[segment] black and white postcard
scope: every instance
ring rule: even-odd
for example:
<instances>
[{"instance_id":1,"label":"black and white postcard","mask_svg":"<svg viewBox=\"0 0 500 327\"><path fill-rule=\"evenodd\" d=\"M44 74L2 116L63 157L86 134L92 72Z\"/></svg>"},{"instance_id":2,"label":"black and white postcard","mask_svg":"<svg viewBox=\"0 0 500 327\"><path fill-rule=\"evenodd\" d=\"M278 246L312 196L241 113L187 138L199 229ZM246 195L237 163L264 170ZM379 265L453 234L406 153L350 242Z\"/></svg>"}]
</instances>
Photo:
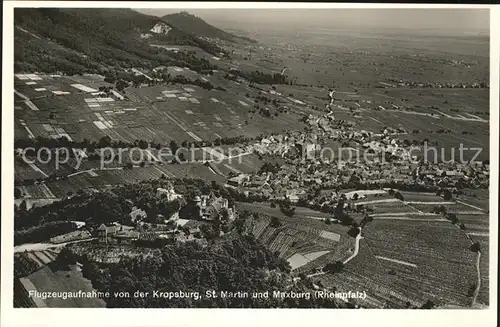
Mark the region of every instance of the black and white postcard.
<instances>
[{"instance_id":1,"label":"black and white postcard","mask_svg":"<svg viewBox=\"0 0 500 327\"><path fill-rule=\"evenodd\" d=\"M270 3L253 3L21 2L4 3L2 170L2 305L2 326L13 326L88 326L89 321L98 326L195 326L220 323L214 317L228 324L335 325L371 322L375 325L491 326L495 324L498 209L498 70L500 29L491 27L500 17L489 6L357 5Z\"/></svg>"}]
</instances>

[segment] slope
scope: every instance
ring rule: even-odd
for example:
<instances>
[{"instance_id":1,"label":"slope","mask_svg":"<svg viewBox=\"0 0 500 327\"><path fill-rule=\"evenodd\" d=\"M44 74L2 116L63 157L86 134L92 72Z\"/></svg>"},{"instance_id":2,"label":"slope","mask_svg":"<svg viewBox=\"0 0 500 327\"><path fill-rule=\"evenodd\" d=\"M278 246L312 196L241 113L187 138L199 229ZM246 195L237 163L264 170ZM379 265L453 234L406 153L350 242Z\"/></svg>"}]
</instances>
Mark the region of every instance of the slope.
<instances>
[{"instance_id":1,"label":"slope","mask_svg":"<svg viewBox=\"0 0 500 327\"><path fill-rule=\"evenodd\" d=\"M166 22L175 27L183 31L194 35L206 37L211 38L217 38L225 41L234 42L247 42L256 43L256 41L249 38L235 35L224 31L209 24L202 19L198 17L187 12L181 12L179 13L171 14L163 16L162 19Z\"/></svg>"},{"instance_id":2,"label":"slope","mask_svg":"<svg viewBox=\"0 0 500 327\"><path fill-rule=\"evenodd\" d=\"M159 18L142 14L129 9L46 8L16 8L14 13L15 31L15 71L42 71L47 72L60 71L70 74L86 72L97 73L104 73L108 68L145 67L153 67L157 65L165 65L181 63L187 60L181 55L148 46L148 41L152 39L166 44L187 45L199 47L209 53L216 54L225 51L216 45L171 26L169 32L157 34L149 32L157 23L162 22ZM151 38L145 40L141 35L150 34Z\"/></svg>"}]
</instances>

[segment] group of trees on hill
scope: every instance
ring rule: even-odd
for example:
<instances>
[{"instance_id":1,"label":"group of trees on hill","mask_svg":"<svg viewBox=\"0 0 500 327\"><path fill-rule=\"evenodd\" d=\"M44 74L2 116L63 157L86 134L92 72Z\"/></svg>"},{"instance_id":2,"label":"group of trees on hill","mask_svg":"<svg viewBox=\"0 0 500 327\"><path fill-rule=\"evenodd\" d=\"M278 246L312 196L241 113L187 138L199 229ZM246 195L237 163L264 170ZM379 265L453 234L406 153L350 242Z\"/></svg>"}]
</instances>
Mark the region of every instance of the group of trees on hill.
<instances>
[{"instance_id":1,"label":"group of trees on hill","mask_svg":"<svg viewBox=\"0 0 500 327\"><path fill-rule=\"evenodd\" d=\"M157 188L164 188L173 185L177 193L185 194L187 198L197 195L213 193L228 199L229 207L233 207L236 200L249 202L263 200L257 197L250 197L234 189L225 187L217 183L194 179L180 179L168 180L164 177L160 179L118 186L110 190L89 193L82 191L64 199L41 207L36 207L28 210L25 205L16 206L14 219L15 243L19 244L46 240L51 237L69 232L77 228L71 221L82 221L91 226L116 222L128 225L132 223L130 215L133 205L146 212L145 222L160 223L159 214L163 215L163 219L167 219L175 212L185 205L177 200L169 201L165 198L156 196ZM194 219L193 214L187 218Z\"/></svg>"},{"instance_id":2,"label":"group of trees on hill","mask_svg":"<svg viewBox=\"0 0 500 327\"><path fill-rule=\"evenodd\" d=\"M111 192L101 192L93 194L76 194L72 197L40 207L36 207L29 210L22 210L22 208L16 208L14 216L14 240L15 244L38 242L49 239L51 237L69 232L75 230L77 226L70 221L83 221L91 225L96 224L116 222L129 222L130 218L129 214L132 208L132 203L122 198Z\"/></svg>"},{"instance_id":3,"label":"group of trees on hill","mask_svg":"<svg viewBox=\"0 0 500 327\"><path fill-rule=\"evenodd\" d=\"M69 221L52 221L44 223L20 230L14 232L14 243L15 245L27 243L36 243L63 234L68 233L76 229L76 224Z\"/></svg>"},{"instance_id":4,"label":"group of trees on hill","mask_svg":"<svg viewBox=\"0 0 500 327\"><path fill-rule=\"evenodd\" d=\"M128 308L132 307L151 308L178 307L183 308L244 308L297 307L302 308L321 307L334 308L339 307L334 300L275 298L271 296L267 299L251 297L252 292L276 291L305 291L304 285L291 285L287 282L290 266L286 261L277 257L249 235L243 236L235 234L219 240L205 247L194 243L171 245L165 247L160 256L144 258L124 259L118 263L107 267L100 266L84 257L77 260L83 263L82 273L98 291L117 292L141 290L151 295L146 297L111 297L105 300L108 308ZM167 292L177 292L181 290L187 292L199 292L200 298L189 297L168 299L151 296L154 291ZM249 292L249 296L244 298L228 297L206 298L205 291ZM74 258L68 257L69 262L74 262Z\"/></svg>"}]
</instances>

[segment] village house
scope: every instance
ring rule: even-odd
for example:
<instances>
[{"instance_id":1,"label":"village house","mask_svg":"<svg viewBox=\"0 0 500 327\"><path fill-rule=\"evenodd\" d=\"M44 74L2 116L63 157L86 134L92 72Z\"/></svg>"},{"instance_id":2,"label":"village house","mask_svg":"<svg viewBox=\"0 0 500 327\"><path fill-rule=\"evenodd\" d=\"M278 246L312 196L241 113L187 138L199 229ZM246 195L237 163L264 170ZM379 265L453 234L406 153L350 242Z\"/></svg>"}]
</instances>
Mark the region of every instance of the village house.
<instances>
[{"instance_id":1,"label":"village house","mask_svg":"<svg viewBox=\"0 0 500 327\"><path fill-rule=\"evenodd\" d=\"M138 238L138 234L133 232L133 227L121 225L116 223L108 226L104 225L106 224L101 224L95 231L95 235L98 239L99 242L108 244L119 243L130 243Z\"/></svg>"},{"instance_id":2,"label":"village house","mask_svg":"<svg viewBox=\"0 0 500 327\"><path fill-rule=\"evenodd\" d=\"M247 174L240 174L236 176L229 179L228 179L227 183L229 186L238 187L249 181L249 175Z\"/></svg>"},{"instance_id":3,"label":"village house","mask_svg":"<svg viewBox=\"0 0 500 327\"><path fill-rule=\"evenodd\" d=\"M120 228L121 227L116 225L106 226L105 224L101 224L96 230L95 233L99 240L100 241L107 242L108 238L109 237L115 234Z\"/></svg>"},{"instance_id":4,"label":"village house","mask_svg":"<svg viewBox=\"0 0 500 327\"><path fill-rule=\"evenodd\" d=\"M200 215L202 219L210 221L220 219L220 216L223 210L227 211L230 220L233 219L234 214L231 208L229 208L229 203L227 199L221 196L217 197L212 193L209 195L202 195L201 197L197 196L195 199L196 204L200 209Z\"/></svg>"}]
</instances>

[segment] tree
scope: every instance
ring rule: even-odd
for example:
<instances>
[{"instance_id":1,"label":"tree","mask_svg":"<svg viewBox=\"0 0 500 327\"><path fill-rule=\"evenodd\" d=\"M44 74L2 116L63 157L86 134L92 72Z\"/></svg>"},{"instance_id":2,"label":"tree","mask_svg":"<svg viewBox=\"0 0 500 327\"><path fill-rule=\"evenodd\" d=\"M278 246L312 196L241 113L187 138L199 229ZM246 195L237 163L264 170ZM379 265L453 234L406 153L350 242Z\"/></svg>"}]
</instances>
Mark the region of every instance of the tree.
<instances>
[{"instance_id":1,"label":"tree","mask_svg":"<svg viewBox=\"0 0 500 327\"><path fill-rule=\"evenodd\" d=\"M454 213L448 213L447 215L446 213L446 218L452 222L452 224L454 224L458 223L459 220L458 219L456 214Z\"/></svg>"},{"instance_id":2,"label":"tree","mask_svg":"<svg viewBox=\"0 0 500 327\"><path fill-rule=\"evenodd\" d=\"M19 206L19 209L22 211L27 211L27 204L26 200L23 200Z\"/></svg>"},{"instance_id":3,"label":"tree","mask_svg":"<svg viewBox=\"0 0 500 327\"><path fill-rule=\"evenodd\" d=\"M399 192L395 192L394 197L399 200L402 201L404 201L404 199L403 195Z\"/></svg>"},{"instance_id":4,"label":"tree","mask_svg":"<svg viewBox=\"0 0 500 327\"><path fill-rule=\"evenodd\" d=\"M181 228L185 235L185 236L189 236L190 235L190 231L189 227L185 226L184 226Z\"/></svg>"},{"instance_id":5,"label":"tree","mask_svg":"<svg viewBox=\"0 0 500 327\"><path fill-rule=\"evenodd\" d=\"M356 237L358 236L360 232L359 228L355 227L353 227L348 231L348 235L355 238Z\"/></svg>"},{"instance_id":6,"label":"tree","mask_svg":"<svg viewBox=\"0 0 500 327\"><path fill-rule=\"evenodd\" d=\"M76 264L77 260L77 259L74 253L66 247L64 247L59 254L56 259L55 263L60 269L69 270L69 266L72 265Z\"/></svg>"},{"instance_id":7,"label":"tree","mask_svg":"<svg viewBox=\"0 0 500 327\"><path fill-rule=\"evenodd\" d=\"M394 189L390 189L388 192L388 193L390 196L394 196L395 192L395 190Z\"/></svg>"},{"instance_id":8,"label":"tree","mask_svg":"<svg viewBox=\"0 0 500 327\"><path fill-rule=\"evenodd\" d=\"M358 193L354 193L353 198L354 201L356 201L359 197Z\"/></svg>"},{"instance_id":9,"label":"tree","mask_svg":"<svg viewBox=\"0 0 500 327\"><path fill-rule=\"evenodd\" d=\"M200 229L204 237L208 240L212 240L218 237L220 233L220 229L218 228L214 225L205 224L201 226Z\"/></svg>"},{"instance_id":10,"label":"tree","mask_svg":"<svg viewBox=\"0 0 500 327\"><path fill-rule=\"evenodd\" d=\"M19 188L15 187L14 190L14 197L17 199L21 197L22 197L22 192Z\"/></svg>"},{"instance_id":11,"label":"tree","mask_svg":"<svg viewBox=\"0 0 500 327\"><path fill-rule=\"evenodd\" d=\"M147 220L152 223L157 221L158 216L159 212L156 202L152 202L149 207L146 211L147 216Z\"/></svg>"},{"instance_id":12,"label":"tree","mask_svg":"<svg viewBox=\"0 0 500 327\"><path fill-rule=\"evenodd\" d=\"M169 146L173 155L175 155L177 151L179 148L179 147L175 140L171 140L173 141L170 141Z\"/></svg>"},{"instance_id":13,"label":"tree","mask_svg":"<svg viewBox=\"0 0 500 327\"><path fill-rule=\"evenodd\" d=\"M290 217L294 215L295 211L295 207L291 206L289 202L287 200L286 202L280 203L279 207L281 212Z\"/></svg>"},{"instance_id":14,"label":"tree","mask_svg":"<svg viewBox=\"0 0 500 327\"><path fill-rule=\"evenodd\" d=\"M220 216L219 216L221 221L225 222L229 221L230 216L229 213L228 209L226 208L222 208L220 212Z\"/></svg>"},{"instance_id":15,"label":"tree","mask_svg":"<svg viewBox=\"0 0 500 327\"><path fill-rule=\"evenodd\" d=\"M329 263L325 265L324 270L332 274L342 272L342 271L344 267L344 263L341 261L336 261L333 263Z\"/></svg>"},{"instance_id":16,"label":"tree","mask_svg":"<svg viewBox=\"0 0 500 327\"><path fill-rule=\"evenodd\" d=\"M433 309L435 307L435 303L433 301L429 300L427 300L421 307L421 309Z\"/></svg>"},{"instance_id":17,"label":"tree","mask_svg":"<svg viewBox=\"0 0 500 327\"><path fill-rule=\"evenodd\" d=\"M480 252L480 244L479 242L475 242L470 246L470 250L473 252Z\"/></svg>"},{"instance_id":18,"label":"tree","mask_svg":"<svg viewBox=\"0 0 500 327\"><path fill-rule=\"evenodd\" d=\"M448 201L452 199L452 194L450 190L446 189L443 192L443 199L446 201Z\"/></svg>"},{"instance_id":19,"label":"tree","mask_svg":"<svg viewBox=\"0 0 500 327\"><path fill-rule=\"evenodd\" d=\"M97 143L97 148L104 148L111 147L111 145L112 139L108 136L103 136Z\"/></svg>"},{"instance_id":20,"label":"tree","mask_svg":"<svg viewBox=\"0 0 500 327\"><path fill-rule=\"evenodd\" d=\"M270 226L274 228L277 228L281 226L282 224L278 218L276 217L272 217L271 219Z\"/></svg>"},{"instance_id":21,"label":"tree","mask_svg":"<svg viewBox=\"0 0 500 327\"><path fill-rule=\"evenodd\" d=\"M362 227L366 225L368 223L372 221L373 221L373 217L368 215L367 213L361 221L361 225Z\"/></svg>"},{"instance_id":22,"label":"tree","mask_svg":"<svg viewBox=\"0 0 500 327\"><path fill-rule=\"evenodd\" d=\"M175 157L172 162L173 163L184 163L186 162L186 158L184 154L184 153L180 152L182 153L180 153L176 156Z\"/></svg>"}]
</instances>

